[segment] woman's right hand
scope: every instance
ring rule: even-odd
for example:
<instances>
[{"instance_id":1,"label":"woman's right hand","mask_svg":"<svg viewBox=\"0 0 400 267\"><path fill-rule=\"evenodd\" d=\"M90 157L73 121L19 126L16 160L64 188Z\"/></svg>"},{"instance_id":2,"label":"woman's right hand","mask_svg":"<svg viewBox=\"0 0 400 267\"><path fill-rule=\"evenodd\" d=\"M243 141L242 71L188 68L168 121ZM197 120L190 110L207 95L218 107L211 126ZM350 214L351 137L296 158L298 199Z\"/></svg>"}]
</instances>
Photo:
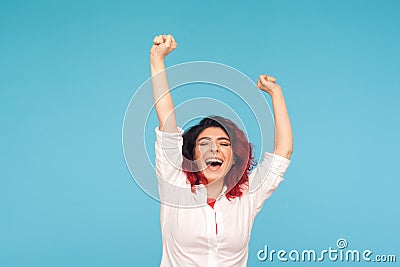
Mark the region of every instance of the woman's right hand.
<instances>
[{"instance_id":1,"label":"woman's right hand","mask_svg":"<svg viewBox=\"0 0 400 267\"><path fill-rule=\"evenodd\" d=\"M154 38L153 43L154 43L150 51L150 64L153 93L155 107L159 122L159 128L161 131L178 133L176 122L176 119L174 109L174 104L169 89L164 63L164 59L169 53L175 49L177 45L172 35L159 35Z\"/></svg>"},{"instance_id":2,"label":"woman's right hand","mask_svg":"<svg viewBox=\"0 0 400 267\"><path fill-rule=\"evenodd\" d=\"M163 61L165 57L177 47L177 42L176 44L175 40L172 35L168 34L170 35L160 35L156 36L153 40L153 45L150 50L150 60L153 64L153 62Z\"/></svg>"}]
</instances>

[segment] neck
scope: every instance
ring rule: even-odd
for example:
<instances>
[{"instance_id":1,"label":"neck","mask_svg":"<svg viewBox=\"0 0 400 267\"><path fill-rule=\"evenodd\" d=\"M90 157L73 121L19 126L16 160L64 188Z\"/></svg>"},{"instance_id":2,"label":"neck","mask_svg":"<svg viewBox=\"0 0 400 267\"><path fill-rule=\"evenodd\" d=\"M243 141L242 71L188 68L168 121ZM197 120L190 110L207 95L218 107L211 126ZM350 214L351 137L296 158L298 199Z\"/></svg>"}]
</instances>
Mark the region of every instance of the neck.
<instances>
[{"instance_id":1,"label":"neck","mask_svg":"<svg viewBox=\"0 0 400 267\"><path fill-rule=\"evenodd\" d=\"M206 185L207 191L207 196L208 198L212 198L216 199L222 191L224 184L224 179L218 179L218 180Z\"/></svg>"}]
</instances>

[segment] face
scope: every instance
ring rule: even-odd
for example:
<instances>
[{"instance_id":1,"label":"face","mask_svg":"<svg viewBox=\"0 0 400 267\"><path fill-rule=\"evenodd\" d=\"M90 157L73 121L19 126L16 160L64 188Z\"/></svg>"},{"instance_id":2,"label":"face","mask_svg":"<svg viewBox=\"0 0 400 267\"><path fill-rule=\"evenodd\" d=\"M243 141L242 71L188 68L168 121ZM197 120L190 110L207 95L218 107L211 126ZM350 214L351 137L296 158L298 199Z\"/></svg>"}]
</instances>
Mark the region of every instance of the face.
<instances>
[{"instance_id":1,"label":"face","mask_svg":"<svg viewBox=\"0 0 400 267\"><path fill-rule=\"evenodd\" d=\"M199 168L204 176L205 176L209 183L211 183L221 178L224 178L227 173L230 169L232 165L233 161L233 152L229 136L222 129L218 127L209 127L202 131L196 139L196 143L194 157Z\"/></svg>"}]
</instances>

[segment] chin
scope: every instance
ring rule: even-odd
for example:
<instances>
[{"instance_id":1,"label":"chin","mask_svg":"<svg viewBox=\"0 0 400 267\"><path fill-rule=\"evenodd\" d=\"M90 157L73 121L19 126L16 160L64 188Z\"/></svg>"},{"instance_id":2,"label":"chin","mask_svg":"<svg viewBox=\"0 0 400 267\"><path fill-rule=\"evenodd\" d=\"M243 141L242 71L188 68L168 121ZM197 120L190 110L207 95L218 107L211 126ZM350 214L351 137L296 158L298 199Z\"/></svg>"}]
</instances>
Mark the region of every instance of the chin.
<instances>
[{"instance_id":1,"label":"chin","mask_svg":"<svg viewBox=\"0 0 400 267\"><path fill-rule=\"evenodd\" d=\"M217 174L213 173L214 174L203 173L203 175L204 175L208 182L208 183L212 183L216 181L224 178L225 177L221 174Z\"/></svg>"}]
</instances>

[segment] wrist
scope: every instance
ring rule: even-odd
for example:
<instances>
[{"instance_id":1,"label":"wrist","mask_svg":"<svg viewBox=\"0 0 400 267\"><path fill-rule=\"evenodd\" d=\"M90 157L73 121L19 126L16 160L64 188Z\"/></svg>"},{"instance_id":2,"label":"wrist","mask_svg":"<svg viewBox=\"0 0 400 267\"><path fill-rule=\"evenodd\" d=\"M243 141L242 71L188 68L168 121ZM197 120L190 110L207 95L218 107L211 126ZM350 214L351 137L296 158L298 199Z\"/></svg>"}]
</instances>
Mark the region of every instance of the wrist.
<instances>
[{"instance_id":1,"label":"wrist","mask_svg":"<svg viewBox=\"0 0 400 267\"><path fill-rule=\"evenodd\" d=\"M283 98L283 93L281 88L279 87L276 88L269 93L272 99L279 99Z\"/></svg>"},{"instance_id":2,"label":"wrist","mask_svg":"<svg viewBox=\"0 0 400 267\"><path fill-rule=\"evenodd\" d=\"M159 58L155 58L151 57L150 60L150 64L151 68L156 68L154 69L163 68L165 67L164 60L165 59Z\"/></svg>"}]
</instances>

